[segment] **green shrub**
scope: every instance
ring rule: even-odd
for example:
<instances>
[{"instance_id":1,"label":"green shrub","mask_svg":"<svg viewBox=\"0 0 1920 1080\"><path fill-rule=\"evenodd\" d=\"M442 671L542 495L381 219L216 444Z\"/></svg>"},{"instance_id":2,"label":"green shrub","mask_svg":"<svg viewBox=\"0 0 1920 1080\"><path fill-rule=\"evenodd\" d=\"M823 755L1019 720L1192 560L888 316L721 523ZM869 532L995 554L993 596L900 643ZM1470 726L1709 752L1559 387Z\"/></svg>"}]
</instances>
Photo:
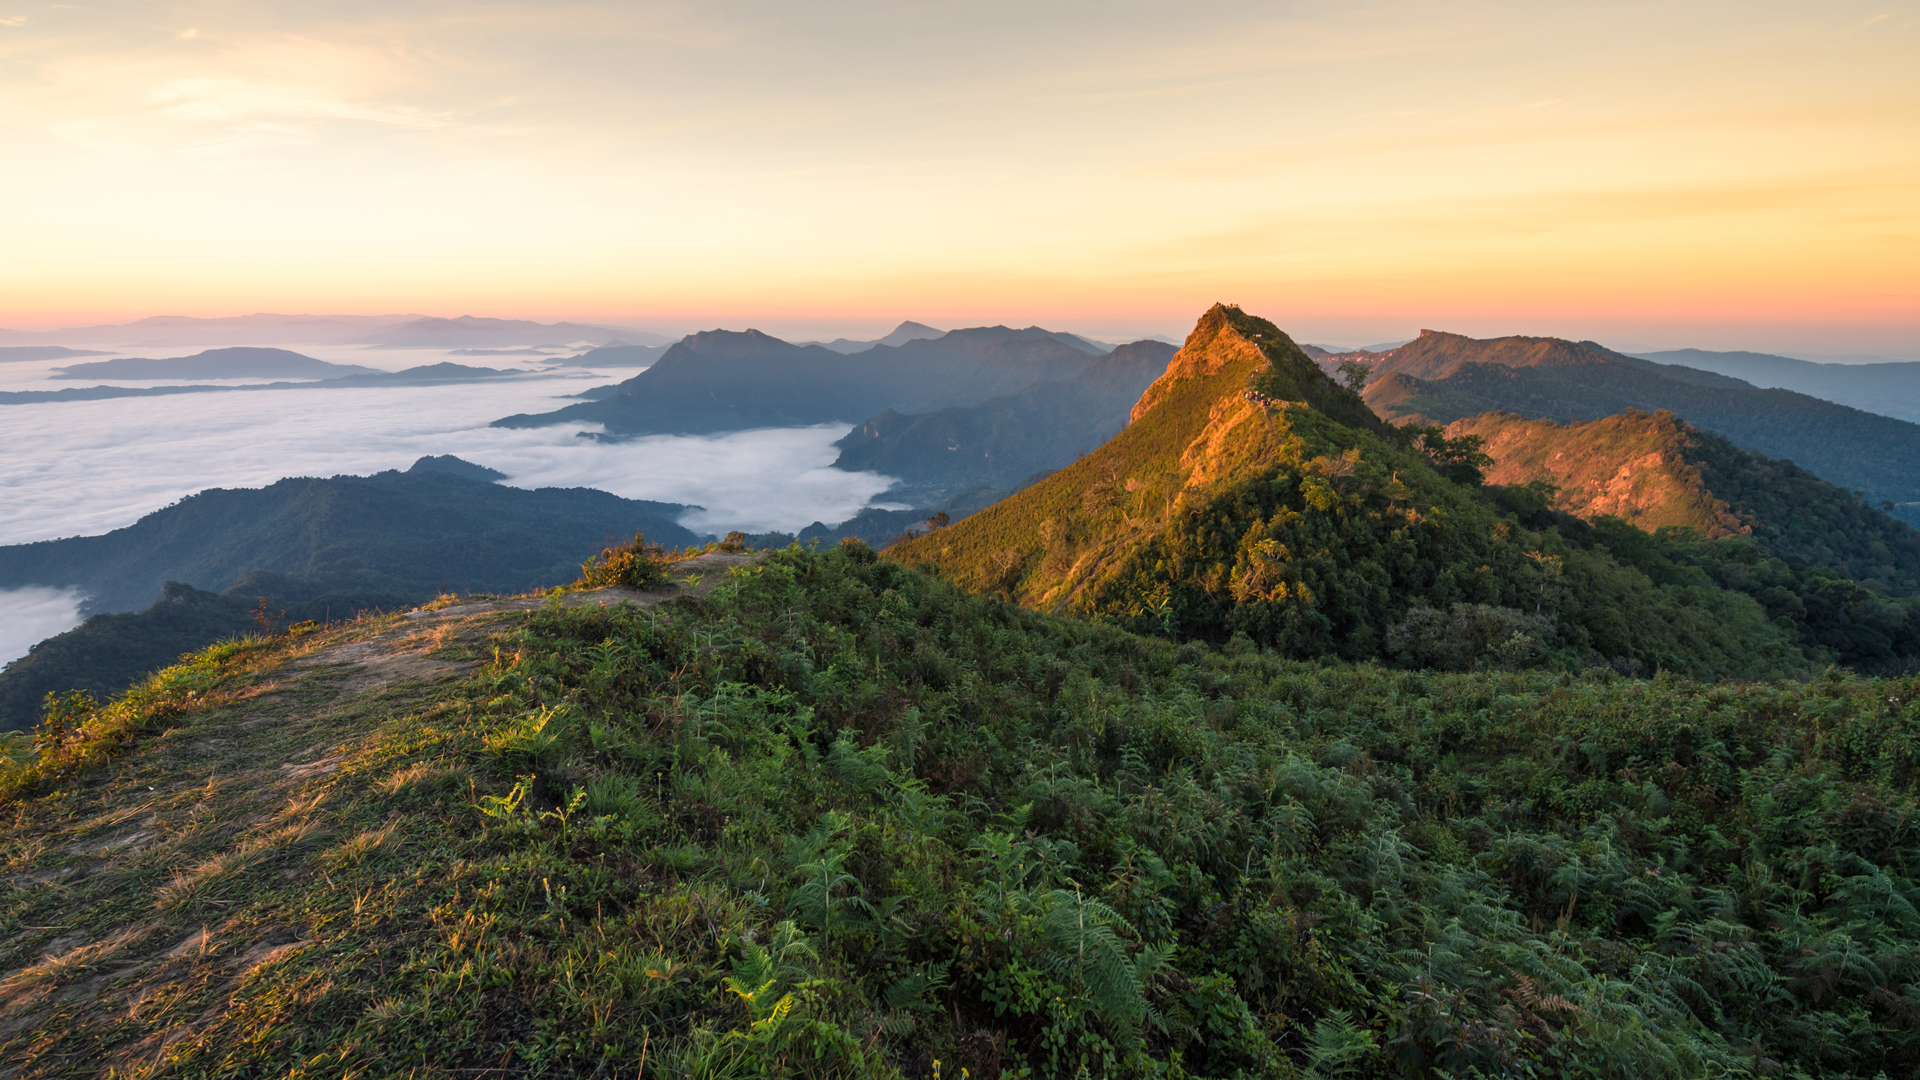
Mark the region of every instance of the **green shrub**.
<instances>
[{"instance_id":1,"label":"green shrub","mask_svg":"<svg viewBox=\"0 0 1920 1080\"><path fill-rule=\"evenodd\" d=\"M632 540L624 544L605 548L599 555L589 558L581 567L581 575L575 586L582 588L599 588L618 585L641 589L655 588L667 582L666 572L671 562L671 556L663 546L647 542L643 534L636 534Z\"/></svg>"}]
</instances>

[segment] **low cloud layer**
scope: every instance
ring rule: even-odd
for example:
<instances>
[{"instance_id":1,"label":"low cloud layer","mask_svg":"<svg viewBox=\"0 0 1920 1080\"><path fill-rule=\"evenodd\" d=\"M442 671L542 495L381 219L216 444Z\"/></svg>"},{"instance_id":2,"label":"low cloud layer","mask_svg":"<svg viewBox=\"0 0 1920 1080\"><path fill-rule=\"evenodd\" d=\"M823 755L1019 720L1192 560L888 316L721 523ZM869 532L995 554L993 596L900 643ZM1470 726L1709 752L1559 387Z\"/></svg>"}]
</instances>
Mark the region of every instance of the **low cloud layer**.
<instances>
[{"instance_id":1,"label":"low cloud layer","mask_svg":"<svg viewBox=\"0 0 1920 1080\"><path fill-rule=\"evenodd\" d=\"M685 524L704 531L797 529L817 520L836 522L851 516L891 482L878 475L831 470L841 426L741 432L711 437L658 437L611 445L578 437L579 424L526 430L488 428L492 418L557 405L550 395L575 391L581 383L555 379L531 383L240 393L8 406L4 414L10 437L9 469L0 479L0 499L10 510L0 522L0 545L106 532L207 487L256 487L289 476L323 476L407 467L422 454L453 454L506 472L513 487L584 486L630 497L699 504Z\"/></svg>"},{"instance_id":2,"label":"low cloud layer","mask_svg":"<svg viewBox=\"0 0 1920 1080\"><path fill-rule=\"evenodd\" d=\"M74 590L33 587L0 591L0 666L27 654L34 644L72 628L81 622L77 609L83 597Z\"/></svg>"},{"instance_id":3,"label":"low cloud layer","mask_svg":"<svg viewBox=\"0 0 1920 1080\"><path fill-rule=\"evenodd\" d=\"M486 427L497 416L553 408L559 396L596 383L573 377L514 383L205 394L0 407L8 436L8 468L0 477L0 545L108 532L209 487L259 487L288 476L326 476L408 468L421 455L452 454L500 470L514 487L593 487L627 497L698 505L682 522L698 532L797 530L814 521L845 521L891 484L887 477L831 469L845 425L751 431L700 437L656 437L611 445L579 437L580 424L525 430ZM65 589L0 590L0 664L25 654L33 643L77 625L80 596ZM8 364L0 388L41 388L52 364ZM440 356L379 357L380 366L407 366ZM625 371L605 373L607 381L632 375Z\"/></svg>"}]
</instances>

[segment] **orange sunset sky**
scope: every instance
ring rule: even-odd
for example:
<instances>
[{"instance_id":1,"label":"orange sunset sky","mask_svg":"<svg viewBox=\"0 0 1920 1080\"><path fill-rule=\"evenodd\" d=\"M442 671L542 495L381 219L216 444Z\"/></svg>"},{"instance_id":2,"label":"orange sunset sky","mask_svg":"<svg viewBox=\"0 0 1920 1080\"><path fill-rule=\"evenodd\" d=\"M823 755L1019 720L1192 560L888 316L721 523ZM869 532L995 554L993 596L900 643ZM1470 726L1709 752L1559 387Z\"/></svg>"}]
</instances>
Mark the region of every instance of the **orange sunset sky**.
<instances>
[{"instance_id":1,"label":"orange sunset sky","mask_svg":"<svg viewBox=\"0 0 1920 1080\"><path fill-rule=\"evenodd\" d=\"M1643 346L1920 356L1920 4L1872 2L1453 3L549 2L292 2L0 3L0 328L37 329L163 314L410 312L601 320L671 330L752 325L789 336L879 333L903 317L945 325L1036 322L1110 338L1179 333L1215 298L1240 302L1312 341L1367 345L1431 326L1478 334L1549 333Z\"/></svg>"}]
</instances>

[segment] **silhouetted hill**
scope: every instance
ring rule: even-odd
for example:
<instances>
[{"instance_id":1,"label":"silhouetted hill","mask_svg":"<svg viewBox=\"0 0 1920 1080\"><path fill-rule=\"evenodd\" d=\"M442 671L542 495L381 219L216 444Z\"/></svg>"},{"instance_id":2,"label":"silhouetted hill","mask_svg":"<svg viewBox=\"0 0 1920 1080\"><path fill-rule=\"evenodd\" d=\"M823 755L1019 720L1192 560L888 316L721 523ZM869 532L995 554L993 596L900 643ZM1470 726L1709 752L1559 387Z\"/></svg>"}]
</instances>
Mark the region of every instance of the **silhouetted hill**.
<instances>
[{"instance_id":1,"label":"silhouetted hill","mask_svg":"<svg viewBox=\"0 0 1920 1080\"><path fill-rule=\"evenodd\" d=\"M1666 408L1695 426L1721 434L1740 447L1794 463L1842 487L1862 491L1870 501L1895 503L1895 514L1910 522L1920 515L1920 497L1920 426L1786 390L1761 389L1729 376L1625 356L1592 343L1521 337L1481 340L1423 330L1422 337L1386 355L1365 395L1378 414L1395 420L1445 423L1494 410L1563 421L1599 418L1632 409L1650 412Z\"/></svg>"},{"instance_id":2,"label":"silhouetted hill","mask_svg":"<svg viewBox=\"0 0 1920 1080\"><path fill-rule=\"evenodd\" d=\"M709 331L692 335L670 348L656 364L626 381L616 395L538 415L517 415L494 422L497 427L528 427L559 423L602 423L609 435L686 434L836 422L855 423L889 408L904 412L920 412L1015 393L1037 381L1070 378L1090 368L1102 350L1072 336L1031 328L984 327L952 331L936 339L913 340L898 346L879 345L847 356L819 346L797 346L757 331Z\"/></svg>"},{"instance_id":3,"label":"silhouetted hill","mask_svg":"<svg viewBox=\"0 0 1920 1080\"><path fill-rule=\"evenodd\" d=\"M1473 444L1432 431L1388 428L1354 394L1330 380L1278 327L1233 308L1213 308L1133 411L1132 423L1106 445L1031 487L957 524L888 549L902 561L929 566L958 583L1044 608L1079 612L1144 630L1223 641L1238 633L1292 655L1385 658L1416 664L1606 663L1625 670L1668 668L1729 675L1803 671L1826 656L1791 619L1776 624L1762 603L1681 559L1682 550L1624 525L1628 540L1548 508L1530 490L1479 487ZM1892 604L1896 634L1842 644L1879 662L1920 649L1898 604ZM1551 349L1532 352L1537 363L1565 354Z\"/></svg>"},{"instance_id":4,"label":"silhouetted hill","mask_svg":"<svg viewBox=\"0 0 1920 1080\"><path fill-rule=\"evenodd\" d=\"M261 489L208 489L112 533L0 548L0 587L43 585L77 587L87 594L86 613L139 610L154 602L166 580L222 591L252 572L368 575L361 584L430 595L440 591L518 592L572 580L581 562L607 542L643 531L655 542L684 547L704 539L673 521L687 506L627 499L585 488L522 490L450 473L444 459L427 459L406 473L287 479Z\"/></svg>"},{"instance_id":5,"label":"silhouetted hill","mask_svg":"<svg viewBox=\"0 0 1920 1080\"><path fill-rule=\"evenodd\" d=\"M993 398L976 405L905 416L890 409L866 421L836 443L842 451L834 467L852 471L874 471L901 479L902 487L889 497L926 502L972 488L1009 489L1035 473L1057 469L1095 448L1123 427L1140 394L1163 372L1177 347L1163 342L1146 340L1118 347L1069 380L1037 382L1012 395Z\"/></svg>"},{"instance_id":6,"label":"silhouetted hill","mask_svg":"<svg viewBox=\"0 0 1920 1080\"><path fill-rule=\"evenodd\" d=\"M453 455L422 456L409 468L408 473L433 472L442 472L478 481L489 482L507 479L509 474L470 462Z\"/></svg>"},{"instance_id":7,"label":"silhouetted hill","mask_svg":"<svg viewBox=\"0 0 1920 1080\"><path fill-rule=\"evenodd\" d=\"M288 350L273 348L234 347L209 350L190 356L174 358L144 358L132 357L70 365L51 377L61 379L101 378L112 379L212 379L257 377L322 379L365 374L382 374L376 369L363 366L331 363Z\"/></svg>"},{"instance_id":8,"label":"silhouetted hill","mask_svg":"<svg viewBox=\"0 0 1920 1080\"><path fill-rule=\"evenodd\" d=\"M572 356L554 358L550 363L570 366L591 367L649 367L660 359L671 348L671 344L643 345L630 344L617 340Z\"/></svg>"},{"instance_id":9,"label":"silhouetted hill","mask_svg":"<svg viewBox=\"0 0 1920 1080\"><path fill-rule=\"evenodd\" d=\"M858 340L839 338L829 342L802 342L801 345L816 345L845 354L860 352L879 345L897 346L913 340L940 338L946 332L911 320L903 322L887 335L875 340Z\"/></svg>"},{"instance_id":10,"label":"silhouetted hill","mask_svg":"<svg viewBox=\"0 0 1920 1080\"><path fill-rule=\"evenodd\" d=\"M58 346L0 346L0 363L17 362L33 362L72 357L108 355L102 352L91 350L81 350Z\"/></svg>"}]
</instances>

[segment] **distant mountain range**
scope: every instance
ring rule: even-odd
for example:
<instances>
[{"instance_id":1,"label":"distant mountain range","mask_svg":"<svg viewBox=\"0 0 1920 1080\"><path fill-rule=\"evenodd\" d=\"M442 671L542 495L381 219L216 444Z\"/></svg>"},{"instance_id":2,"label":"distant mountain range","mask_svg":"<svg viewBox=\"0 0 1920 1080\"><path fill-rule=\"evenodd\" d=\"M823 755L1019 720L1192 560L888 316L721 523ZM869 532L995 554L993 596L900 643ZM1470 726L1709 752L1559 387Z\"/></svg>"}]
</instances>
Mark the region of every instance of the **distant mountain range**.
<instances>
[{"instance_id":1,"label":"distant mountain range","mask_svg":"<svg viewBox=\"0 0 1920 1080\"><path fill-rule=\"evenodd\" d=\"M898 346L910 341L935 339L944 335L945 331L910 320L903 322L887 335L875 340L856 340L841 338L828 342L799 342L801 346L816 345L839 353L850 354L865 351L879 345Z\"/></svg>"},{"instance_id":2,"label":"distant mountain range","mask_svg":"<svg viewBox=\"0 0 1920 1080\"><path fill-rule=\"evenodd\" d=\"M375 368L327 362L284 349L248 347L232 347L204 351L192 356L173 358L145 358L131 357L69 365L50 377L58 379L104 378L118 379L246 378L251 377L313 379L384 373Z\"/></svg>"},{"instance_id":3,"label":"distant mountain range","mask_svg":"<svg viewBox=\"0 0 1920 1080\"><path fill-rule=\"evenodd\" d=\"M1920 423L1920 362L1894 362L1853 364L1819 363L1756 352L1683 349L1632 354L1661 364L1683 366L1738 378L1757 387L1786 389L1876 413Z\"/></svg>"},{"instance_id":4,"label":"distant mountain range","mask_svg":"<svg viewBox=\"0 0 1920 1080\"><path fill-rule=\"evenodd\" d=\"M245 345L299 343L333 343L381 327L398 325L423 317L419 315L291 315L260 313L246 316L203 318L180 316L155 316L123 324L105 324L40 332L0 329L0 342L41 343L57 342L162 347L226 344Z\"/></svg>"},{"instance_id":5,"label":"distant mountain range","mask_svg":"<svg viewBox=\"0 0 1920 1080\"><path fill-rule=\"evenodd\" d=\"M289 344L359 344L376 347L465 348L509 348L555 342L603 341L617 336L641 344L666 343L669 339L646 330L561 322L547 325L532 321L463 316L449 319L416 314L364 316L354 315L291 315L260 313L252 315L218 318L156 316L122 324L108 324L43 331L0 330L0 343L24 345L75 344L118 345L136 347Z\"/></svg>"},{"instance_id":6,"label":"distant mountain range","mask_svg":"<svg viewBox=\"0 0 1920 1080\"><path fill-rule=\"evenodd\" d=\"M1037 474L1061 467L1105 442L1126 425L1130 410L1143 391L1164 372L1177 347L1157 340L1145 340L1117 347L1067 379L1036 381L1013 394L994 397L975 405L951 407L921 414L903 414L890 409L866 420L836 444L842 451L834 467L851 471L873 471L900 478L904 486L890 491L887 498L936 502L972 488L1012 489Z\"/></svg>"},{"instance_id":7,"label":"distant mountain range","mask_svg":"<svg viewBox=\"0 0 1920 1080\"><path fill-rule=\"evenodd\" d=\"M600 423L611 437L658 434L687 434L836 422L857 423L890 408L904 414L975 404L992 397L1017 393L1036 382L1071 379L1088 369L1107 350L1070 334L999 326L955 330L934 339L916 339L845 354L816 345L798 346L754 330L702 332L677 342L653 365L622 384L612 396L543 414L513 416L494 422L501 427L531 427L562 423Z\"/></svg>"},{"instance_id":8,"label":"distant mountain range","mask_svg":"<svg viewBox=\"0 0 1920 1080\"><path fill-rule=\"evenodd\" d=\"M456 318L424 317L398 325L385 327L360 337L348 339L344 343L383 348L501 348L557 342L591 341L602 343L621 338L640 344L659 344L669 342L668 338L643 330L564 322L545 324L524 320L510 320L463 316Z\"/></svg>"},{"instance_id":9,"label":"distant mountain range","mask_svg":"<svg viewBox=\"0 0 1920 1080\"><path fill-rule=\"evenodd\" d=\"M1740 379L1700 369L1664 364L1619 353L1594 343L1519 336L1485 340L1425 330L1418 339L1378 357L1364 396L1376 412L1397 422L1421 421L1444 424L1494 410L1563 421L1595 419L1628 410L1671 410L1683 420L1769 458L1789 460L1842 487L1861 491L1873 503L1891 502L1903 520L1920 522L1920 425L1783 389L1761 389Z\"/></svg>"},{"instance_id":10,"label":"distant mountain range","mask_svg":"<svg viewBox=\"0 0 1920 1080\"><path fill-rule=\"evenodd\" d=\"M587 367L648 367L655 363L671 348L671 344L638 345L615 339L603 345L572 356L553 358L549 363L560 365Z\"/></svg>"}]
</instances>

